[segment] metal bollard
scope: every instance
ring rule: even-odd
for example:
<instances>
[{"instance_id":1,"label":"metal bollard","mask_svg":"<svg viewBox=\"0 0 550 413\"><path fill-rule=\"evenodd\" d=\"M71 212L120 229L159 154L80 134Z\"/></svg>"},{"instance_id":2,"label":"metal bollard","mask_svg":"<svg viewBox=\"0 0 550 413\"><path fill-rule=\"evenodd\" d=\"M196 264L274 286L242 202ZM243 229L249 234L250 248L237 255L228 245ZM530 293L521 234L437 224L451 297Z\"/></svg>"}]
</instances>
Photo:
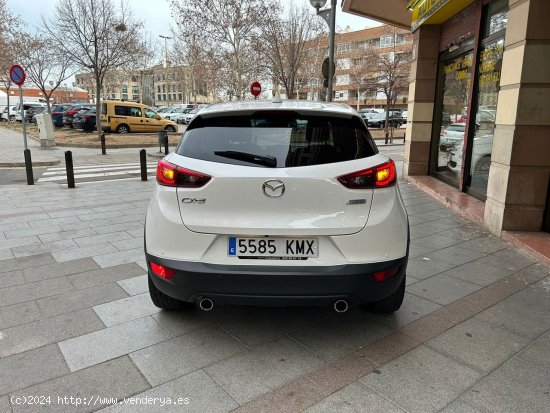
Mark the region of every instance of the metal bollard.
<instances>
[{"instance_id":1,"label":"metal bollard","mask_svg":"<svg viewBox=\"0 0 550 413\"><path fill-rule=\"evenodd\" d=\"M146 151L147 150L143 149L141 150L140 151L140 156L141 176L141 180L143 181L147 181L147 166L146 155Z\"/></svg>"},{"instance_id":2,"label":"metal bollard","mask_svg":"<svg viewBox=\"0 0 550 413\"><path fill-rule=\"evenodd\" d=\"M101 133L101 137L100 138L102 154L105 155L106 155L106 146L105 133Z\"/></svg>"},{"instance_id":3,"label":"metal bollard","mask_svg":"<svg viewBox=\"0 0 550 413\"><path fill-rule=\"evenodd\" d=\"M165 132L165 142L164 140L165 148L165 155L168 155L169 151L169 137L167 132Z\"/></svg>"},{"instance_id":4,"label":"metal bollard","mask_svg":"<svg viewBox=\"0 0 550 413\"><path fill-rule=\"evenodd\" d=\"M26 170L27 182L28 185L34 185L34 181L33 172L32 166L31 153L29 149L25 149L24 152L25 166Z\"/></svg>"},{"instance_id":5,"label":"metal bollard","mask_svg":"<svg viewBox=\"0 0 550 413\"><path fill-rule=\"evenodd\" d=\"M388 143L389 132L385 132L385 144L389 144Z\"/></svg>"},{"instance_id":6,"label":"metal bollard","mask_svg":"<svg viewBox=\"0 0 550 413\"><path fill-rule=\"evenodd\" d=\"M66 151L65 154L65 160L66 168L67 180L68 188L74 188L75 186L74 174L73 165L72 152L70 151Z\"/></svg>"}]
</instances>

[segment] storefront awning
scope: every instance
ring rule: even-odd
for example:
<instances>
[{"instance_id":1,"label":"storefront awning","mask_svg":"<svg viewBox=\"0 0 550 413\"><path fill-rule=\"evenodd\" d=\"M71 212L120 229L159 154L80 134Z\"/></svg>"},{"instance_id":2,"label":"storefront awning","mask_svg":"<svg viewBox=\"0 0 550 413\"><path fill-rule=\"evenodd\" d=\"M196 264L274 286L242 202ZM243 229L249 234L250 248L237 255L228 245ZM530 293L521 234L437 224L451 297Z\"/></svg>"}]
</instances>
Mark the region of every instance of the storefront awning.
<instances>
[{"instance_id":1,"label":"storefront awning","mask_svg":"<svg viewBox=\"0 0 550 413\"><path fill-rule=\"evenodd\" d=\"M354 14L413 31L424 24L440 24L456 14L475 0L364 0L342 0L342 11Z\"/></svg>"}]
</instances>

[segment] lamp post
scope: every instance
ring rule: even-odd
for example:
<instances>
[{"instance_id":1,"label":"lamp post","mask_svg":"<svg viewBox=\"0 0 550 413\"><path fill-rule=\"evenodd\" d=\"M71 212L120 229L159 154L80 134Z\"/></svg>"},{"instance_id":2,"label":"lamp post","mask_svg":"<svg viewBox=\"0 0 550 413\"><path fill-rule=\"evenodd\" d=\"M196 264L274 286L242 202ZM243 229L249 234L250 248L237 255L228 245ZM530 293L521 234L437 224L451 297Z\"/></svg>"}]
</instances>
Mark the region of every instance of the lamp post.
<instances>
[{"instance_id":1,"label":"lamp post","mask_svg":"<svg viewBox=\"0 0 550 413\"><path fill-rule=\"evenodd\" d=\"M331 8L322 10L318 10L325 5L327 0L310 0L310 4L316 9L318 15L322 17L329 26L329 61L328 74L327 101L332 103L333 93L333 82L335 62L334 61L335 24L336 10L336 0L331 0Z\"/></svg>"},{"instance_id":2,"label":"lamp post","mask_svg":"<svg viewBox=\"0 0 550 413\"><path fill-rule=\"evenodd\" d=\"M170 36L159 35L159 37L164 39L165 45L165 67L169 66L168 65L168 59L167 54L168 56L167 49L167 40L172 39L174 38Z\"/></svg>"}]
</instances>

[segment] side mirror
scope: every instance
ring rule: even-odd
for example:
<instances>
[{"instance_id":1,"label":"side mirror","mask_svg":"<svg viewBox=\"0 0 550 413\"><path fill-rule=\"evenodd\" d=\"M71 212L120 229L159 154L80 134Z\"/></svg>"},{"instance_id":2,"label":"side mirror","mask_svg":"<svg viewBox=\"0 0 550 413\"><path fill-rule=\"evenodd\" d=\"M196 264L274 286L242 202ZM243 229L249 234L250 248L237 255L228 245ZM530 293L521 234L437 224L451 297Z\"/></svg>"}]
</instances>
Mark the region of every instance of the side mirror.
<instances>
[{"instance_id":1,"label":"side mirror","mask_svg":"<svg viewBox=\"0 0 550 413\"><path fill-rule=\"evenodd\" d=\"M162 119L160 115L158 114L156 114L155 117L156 120L161 120Z\"/></svg>"}]
</instances>

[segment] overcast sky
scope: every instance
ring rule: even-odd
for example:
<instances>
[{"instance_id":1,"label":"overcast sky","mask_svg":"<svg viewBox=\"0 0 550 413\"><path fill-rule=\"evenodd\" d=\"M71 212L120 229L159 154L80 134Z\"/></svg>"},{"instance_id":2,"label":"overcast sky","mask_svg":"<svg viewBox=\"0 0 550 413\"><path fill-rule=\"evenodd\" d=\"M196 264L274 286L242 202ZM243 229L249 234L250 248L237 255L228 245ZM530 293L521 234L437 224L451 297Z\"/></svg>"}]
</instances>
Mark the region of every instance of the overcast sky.
<instances>
[{"instance_id":1,"label":"overcast sky","mask_svg":"<svg viewBox=\"0 0 550 413\"><path fill-rule=\"evenodd\" d=\"M131 6L136 17L145 22L146 30L155 36L162 34L168 34L173 21L169 4L169 0L157 0L153 2L141 0L128 0L128 4ZM41 14L48 18L52 14L57 0L7 0L8 7L11 11L20 16L27 25L27 29L32 32L41 22ZM343 29L348 26L353 30L358 30L379 25L377 22L342 12L338 5L337 10L336 25ZM309 0L293 0L295 4L300 5L302 3L309 5ZM290 4L291 0L281 0L285 4Z\"/></svg>"}]
</instances>

